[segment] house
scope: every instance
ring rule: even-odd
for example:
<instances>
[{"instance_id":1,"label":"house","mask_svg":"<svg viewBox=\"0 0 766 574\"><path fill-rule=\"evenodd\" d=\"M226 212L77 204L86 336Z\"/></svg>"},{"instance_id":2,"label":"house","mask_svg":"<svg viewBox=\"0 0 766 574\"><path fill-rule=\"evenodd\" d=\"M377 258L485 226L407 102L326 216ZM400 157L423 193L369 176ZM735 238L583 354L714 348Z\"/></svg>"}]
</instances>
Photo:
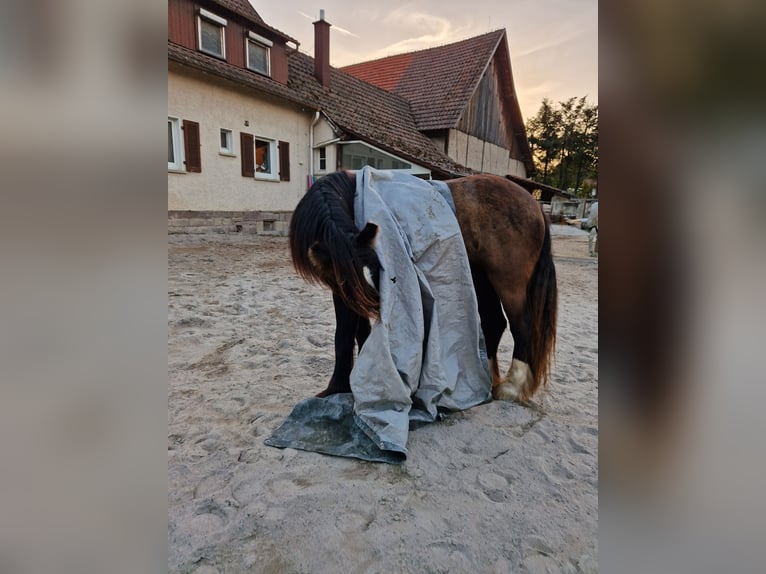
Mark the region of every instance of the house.
<instances>
[{"instance_id":1,"label":"house","mask_svg":"<svg viewBox=\"0 0 766 574\"><path fill-rule=\"evenodd\" d=\"M445 179L479 171L525 176L531 170L531 160L527 163L528 146L515 99L509 67L503 71L508 55L504 30L473 39L484 47L485 62L468 61L469 72L453 63L451 85L460 86L460 92L450 96L449 117L439 120L436 107L428 113L426 104L413 99L417 89L401 90L383 86L330 66L330 26L321 12L315 26L314 59L299 51L298 41L265 23L248 0L168 0L168 210L170 230L214 227L263 233L286 233L290 213L314 178L341 169L358 169L368 164L381 169L400 169L423 178ZM429 101L444 104L432 93ZM479 117L484 109L489 120ZM509 93L513 101L504 102Z\"/></svg>"}]
</instances>

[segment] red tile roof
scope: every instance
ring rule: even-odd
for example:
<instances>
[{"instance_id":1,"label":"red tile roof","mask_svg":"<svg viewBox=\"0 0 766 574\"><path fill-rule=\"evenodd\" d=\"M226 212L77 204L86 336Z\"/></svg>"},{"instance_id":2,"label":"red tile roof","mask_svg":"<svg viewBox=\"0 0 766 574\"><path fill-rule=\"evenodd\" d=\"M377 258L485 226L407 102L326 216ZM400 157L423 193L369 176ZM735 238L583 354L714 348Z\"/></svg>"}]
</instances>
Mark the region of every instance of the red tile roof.
<instances>
[{"instance_id":1,"label":"red tile roof","mask_svg":"<svg viewBox=\"0 0 766 574\"><path fill-rule=\"evenodd\" d=\"M266 24L248 0L207 0L212 3L221 6L234 13L256 23L262 27L271 31L284 38L286 40L298 44L297 40L282 32Z\"/></svg>"},{"instance_id":2,"label":"red tile roof","mask_svg":"<svg viewBox=\"0 0 766 574\"><path fill-rule=\"evenodd\" d=\"M448 156L439 150L430 139L418 130L409 103L402 98L335 68L331 68L330 89L323 89L315 79L313 73L313 58L301 53L296 53L289 58L289 84L311 89L327 118L352 138L358 138L399 156L447 175L467 174L471 171L456 163Z\"/></svg>"},{"instance_id":3,"label":"red tile roof","mask_svg":"<svg viewBox=\"0 0 766 574\"><path fill-rule=\"evenodd\" d=\"M246 18L254 21L263 25L263 20L248 0L208 0L214 3L224 7Z\"/></svg>"},{"instance_id":4,"label":"red tile roof","mask_svg":"<svg viewBox=\"0 0 766 574\"><path fill-rule=\"evenodd\" d=\"M501 42L505 40L505 31L503 29L451 44L347 66L340 69L361 79L401 96L410 102L419 130L452 128L456 126L491 59Z\"/></svg>"}]
</instances>

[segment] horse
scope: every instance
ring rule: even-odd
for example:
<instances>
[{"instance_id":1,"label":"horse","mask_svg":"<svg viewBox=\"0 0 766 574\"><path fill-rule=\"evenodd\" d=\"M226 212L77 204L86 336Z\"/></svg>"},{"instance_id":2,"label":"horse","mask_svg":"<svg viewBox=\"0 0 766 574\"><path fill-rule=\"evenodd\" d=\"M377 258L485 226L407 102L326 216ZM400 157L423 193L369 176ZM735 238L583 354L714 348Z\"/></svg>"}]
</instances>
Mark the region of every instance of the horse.
<instances>
[{"instance_id":1,"label":"horse","mask_svg":"<svg viewBox=\"0 0 766 574\"><path fill-rule=\"evenodd\" d=\"M556 340L558 301L556 274L551 248L550 221L532 195L517 184L499 176L478 174L445 181L452 194L455 213L466 249L477 299L480 322L485 341L492 384L492 397L497 400L529 401L539 388L547 384ZM371 330L371 320L379 319L380 303L378 277L381 266L373 246L379 229L372 221L359 231L354 222L354 197L356 190L356 175L344 170L326 175L315 182L296 205L289 226L289 250L296 273L309 283L324 285L332 291L336 322L334 369L327 388L315 396L319 397L351 392L349 379L354 363L354 344L361 350ZM509 324L514 343L512 361L505 378L500 375L497 352L502 336Z\"/></svg>"}]
</instances>

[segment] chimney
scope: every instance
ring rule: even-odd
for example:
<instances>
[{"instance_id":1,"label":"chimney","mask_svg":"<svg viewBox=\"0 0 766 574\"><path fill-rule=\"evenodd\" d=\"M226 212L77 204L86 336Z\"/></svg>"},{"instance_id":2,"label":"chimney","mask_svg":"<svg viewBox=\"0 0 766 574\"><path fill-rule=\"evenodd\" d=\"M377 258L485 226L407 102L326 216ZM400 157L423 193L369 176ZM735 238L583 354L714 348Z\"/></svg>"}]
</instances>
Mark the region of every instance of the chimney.
<instances>
[{"instance_id":1,"label":"chimney","mask_svg":"<svg viewBox=\"0 0 766 574\"><path fill-rule=\"evenodd\" d=\"M314 22L315 32L314 61L314 75L323 87L329 87L330 79L330 69L329 52L330 30L331 24L324 19L324 9L320 9L320 13L319 20Z\"/></svg>"}]
</instances>

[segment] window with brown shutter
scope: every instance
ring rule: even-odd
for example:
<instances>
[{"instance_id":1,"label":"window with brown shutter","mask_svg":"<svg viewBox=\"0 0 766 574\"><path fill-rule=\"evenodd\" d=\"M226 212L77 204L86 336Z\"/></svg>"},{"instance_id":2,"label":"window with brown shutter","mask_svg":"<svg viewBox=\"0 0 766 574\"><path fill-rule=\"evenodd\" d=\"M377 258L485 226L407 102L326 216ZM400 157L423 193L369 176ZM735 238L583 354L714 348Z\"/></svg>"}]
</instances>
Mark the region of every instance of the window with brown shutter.
<instances>
[{"instance_id":1,"label":"window with brown shutter","mask_svg":"<svg viewBox=\"0 0 766 574\"><path fill-rule=\"evenodd\" d=\"M200 173L201 171L201 161L200 140L199 123L188 120L183 120L182 128L184 133L184 144L186 171Z\"/></svg>"},{"instance_id":2,"label":"window with brown shutter","mask_svg":"<svg viewBox=\"0 0 766 574\"><path fill-rule=\"evenodd\" d=\"M289 142L279 141L279 160L280 174L279 172L280 181L290 181L290 173Z\"/></svg>"},{"instance_id":3,"label":"window with brown shutter","mask_svg":"<svg viewBox=\"0 0 766 574\"><path fill-rule=\"evenodd\" d=\"M241 132L240 134L241 146L241 158L242 176L247 177L253 177L255 173L254 139L252 134Z\"/></svg>"}]
</instances>

